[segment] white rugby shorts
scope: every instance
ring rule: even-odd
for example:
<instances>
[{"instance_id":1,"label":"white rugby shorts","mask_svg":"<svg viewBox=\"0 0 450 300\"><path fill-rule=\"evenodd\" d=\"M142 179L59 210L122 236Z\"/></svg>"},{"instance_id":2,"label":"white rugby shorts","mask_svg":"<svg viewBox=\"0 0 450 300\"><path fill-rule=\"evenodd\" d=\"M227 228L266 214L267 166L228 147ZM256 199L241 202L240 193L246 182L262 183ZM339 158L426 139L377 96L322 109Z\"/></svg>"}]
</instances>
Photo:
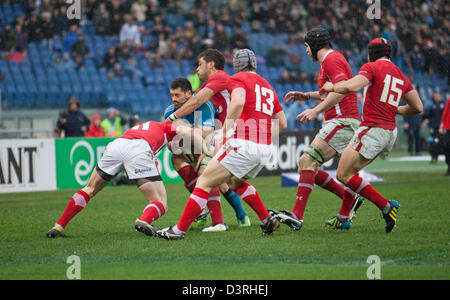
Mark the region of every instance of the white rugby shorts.
<instances>
[{"instance_id":1,"label":"white rugby shorts","mask_svg":"<svg viewBox=\"0 0 450 300\"><path fill-rule=\"evenodd\" d=\"M130 180L131 179L146 178L160 176L160 173L158 169L157 159L147 142L141 139L128 139L118 138L107 145L102 157L98 163L98 167L104 172L112 176L115 176L124 168Z\"/></svg>"},{"instance_id":2,"label":"white rugby shorts","mask_svg":"<svg viewBox=\"0 0 450 300\"><path fill-rule=\"evenodd\" d=\"M349 144L356 131L358 130L360 124L359 120L352 118L340 118L336 119L332 119L328 121L325 121L318 135L321 138L326 142L340 155L344 152L345 149Z\"/></svg>"},{"instance_id":3,"label":"white rugby shorts","mask_svg":"<svg viewBox=\"0 0 450 300\"><path fill-rule=\"evenodd\" d=\"M385 159L393 149L397 136L397 129L393 130L389 130L381 128L375 127L364 127L359 128L353 137L350 143L350 146L361 154L365 158L369 160L376 158L378 156L383 159Z\"/></svg>"},{"instance_id":4,"label":"white rugby shorts","mask_svg":"<svg viewBox=\"0 0 450 300\"><path fill-rule=\"evenodd\" d=\"M260 144L246 140L240 139L228 139L225 143L219 150L214 157L231 173L238 178L244 180L251 178L255 178L265 165L270 162L273 152L273 146L271 145Z\"/></svg>"}]
</instances>

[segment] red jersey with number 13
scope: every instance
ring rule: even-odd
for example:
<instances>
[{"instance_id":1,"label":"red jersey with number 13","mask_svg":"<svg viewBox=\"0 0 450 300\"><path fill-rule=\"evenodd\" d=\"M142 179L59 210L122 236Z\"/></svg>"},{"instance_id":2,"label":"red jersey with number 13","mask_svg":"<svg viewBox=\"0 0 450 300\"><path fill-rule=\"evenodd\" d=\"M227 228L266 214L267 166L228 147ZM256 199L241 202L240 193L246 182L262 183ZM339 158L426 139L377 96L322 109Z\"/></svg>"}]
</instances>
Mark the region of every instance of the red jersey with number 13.
<instances>
[{"instance_id":1,"label":"red jersey with number 13","mask_svg":"<svg viewBox=\"0 0 450 300\"><path fill-rule=\"evenodd\" d=\"M246 90L245 104L239 120L236 121L234 137L251 141L256 143L269 145L272 144L271 128L272 122L272 116L283 110L282 109L277 94L270 84L261 76L253 72L240 72L230 77L229 84L229 90L230 96L235 88L242 88Z\"/></svg>"},{"instance_id":2,"label":"red jersey with number 13","mask_svg":"<svg viewBox=\"0 0 450 300\"><path fill-rule=\"evenodd\" d=\"M395 118L400 101L404 95L414 89L410 81L397 66L387 59L380 59L376 61L368 63L362 66L358 74L367 78L371 82L365 92L363 111L363 120L360 126L379 127L384 129L393 130L396 128L396 123Z\"/></svg>"}]
</instances>

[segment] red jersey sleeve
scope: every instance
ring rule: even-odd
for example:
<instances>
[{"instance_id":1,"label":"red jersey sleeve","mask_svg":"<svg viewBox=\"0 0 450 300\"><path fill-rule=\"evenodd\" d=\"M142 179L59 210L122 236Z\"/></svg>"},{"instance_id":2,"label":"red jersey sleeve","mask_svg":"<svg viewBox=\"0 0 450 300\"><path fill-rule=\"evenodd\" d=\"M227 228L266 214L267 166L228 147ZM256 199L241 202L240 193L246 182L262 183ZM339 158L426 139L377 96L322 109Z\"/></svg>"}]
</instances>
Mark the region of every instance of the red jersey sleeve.
<instances>
[{"instance_id":1,"label":"red jersey sleeve","mask_svg":"<svg viewBox=\"0 0 450 300\"><path fill-rule=\"evenodd\" d=\"M236 76L232 76L228 81L228 91L231 96L232 91L237 88L242 88L246 89L246 87L243 81Z\"/></svg>"},{"instance_id":2,"label":"red jersey sleeve","mask_svg":"<svg viewBox=\"0 0 450 300\"><path fill-rule=\"evenodd\" d=\"M373 78L374 75L370 64L368 63L364 65L363 65L360 70L358 74L359 75L361 75L365 77L371 82Z\"/></svg>"},{"instance_id":3,"label":"red jersey sleeve","mask_svg":"<svg viewBox=\"0 0 450 300\"><path fill-rule=\"evenodd\" d=\"M324 71L328 78L334 84L341 81L350 79L347 74L348 74L348 70L346 66L344 61L340 59L333 59L331 60L327 60L323 66L324 70Z\"/></svg>"},{"instance_id":4,"label":"red jersey sleeve","mask_svg":"<svg viewBox=\"0 0 450 300\"><path fill-rule=\"evenodd\" d=\"M205 85L204 87L207 88L211 89L215 94L227 89L229 77L228 78L227 74L222 71L219 71L211 77Z\"/></svg>"}]
</instances>

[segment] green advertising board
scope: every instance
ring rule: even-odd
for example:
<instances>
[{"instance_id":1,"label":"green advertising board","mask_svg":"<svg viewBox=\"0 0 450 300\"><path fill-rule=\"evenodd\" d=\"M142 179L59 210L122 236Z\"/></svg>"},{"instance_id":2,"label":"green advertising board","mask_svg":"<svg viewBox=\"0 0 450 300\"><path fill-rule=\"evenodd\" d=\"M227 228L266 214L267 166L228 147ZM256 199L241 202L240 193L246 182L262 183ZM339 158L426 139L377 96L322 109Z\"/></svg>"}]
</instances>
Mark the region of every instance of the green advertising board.
<instances>
[{"instance_id":1,"label":"green advertising board","mask_svg":"<svg viewBox=\"0 0 450 300\"><path fill-rule=\"evenodd\" d=\"M87 183L91 174L101 157L108 143L115 139L112 138L68 138L64 139L55 139L56 168L57 186L58 189L64 189L83 188ZM165 183L178 182L182 181L178 174L174 169L171 162L171 152L165 147L158 155L158 166L160 170L162 179Z\"/></svg>"}]
</instances>

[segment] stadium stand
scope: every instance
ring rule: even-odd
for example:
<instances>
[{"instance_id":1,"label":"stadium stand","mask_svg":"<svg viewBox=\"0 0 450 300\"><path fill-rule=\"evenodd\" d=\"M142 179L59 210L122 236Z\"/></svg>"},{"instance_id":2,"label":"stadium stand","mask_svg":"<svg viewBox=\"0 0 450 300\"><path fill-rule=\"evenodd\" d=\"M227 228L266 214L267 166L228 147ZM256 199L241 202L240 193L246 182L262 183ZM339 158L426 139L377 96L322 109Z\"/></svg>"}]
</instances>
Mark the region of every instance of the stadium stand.
<instances>
[{"instance_id":1,"label":"stadium stand","mask_svg":"<svg viewBox=\"0 0 450 300\"><path fill-rule=\"evenodd\" d=\"M67 5L64 0L21 1L5 0L0 5L0 73L6 78L0 83L4 109L64 108L70 96L75 96L84 107L116 107L122 111L158 118L170 101L168 82L179 76L187 77L196 62L195 57L206 47L214 47L224 52L228 59L226 71L232 74L230 62L233 50L238 40L252 49L258 55L259 71L275 88L280 97L290 90L309 90L314 88L319 65L308 58L303 43L303 36L310 27L324 26L333 34L334 48L343 51L355 74L367 57L366 46L371 37L382 36L392 41L394 48L394 60L408 75L412 75L426 107L431 105L431 95L435 90L448 97L449 38L448 6L444 0L424 1L384 1L380 20L369 20L366 15L368 6L360 1L319 0L315 1L283 0L238 1L232 0L138 1L134 0L82 1L82 16L80 20L69 20L66 16ZM285 107L289 120L314 103L307 103L302 107L295 105ZM80 33L84 36L84 41L78 43L76 48L88 51L85 57L78 56L72 51ZM307 126L290 121L289 129L312 129L313 125ZM290 71L290 80L280 80L284 70ZM133 31L137 39L126 37ZM110 48L113 54L107 57Z\"/></svg>"}]
</instances>

